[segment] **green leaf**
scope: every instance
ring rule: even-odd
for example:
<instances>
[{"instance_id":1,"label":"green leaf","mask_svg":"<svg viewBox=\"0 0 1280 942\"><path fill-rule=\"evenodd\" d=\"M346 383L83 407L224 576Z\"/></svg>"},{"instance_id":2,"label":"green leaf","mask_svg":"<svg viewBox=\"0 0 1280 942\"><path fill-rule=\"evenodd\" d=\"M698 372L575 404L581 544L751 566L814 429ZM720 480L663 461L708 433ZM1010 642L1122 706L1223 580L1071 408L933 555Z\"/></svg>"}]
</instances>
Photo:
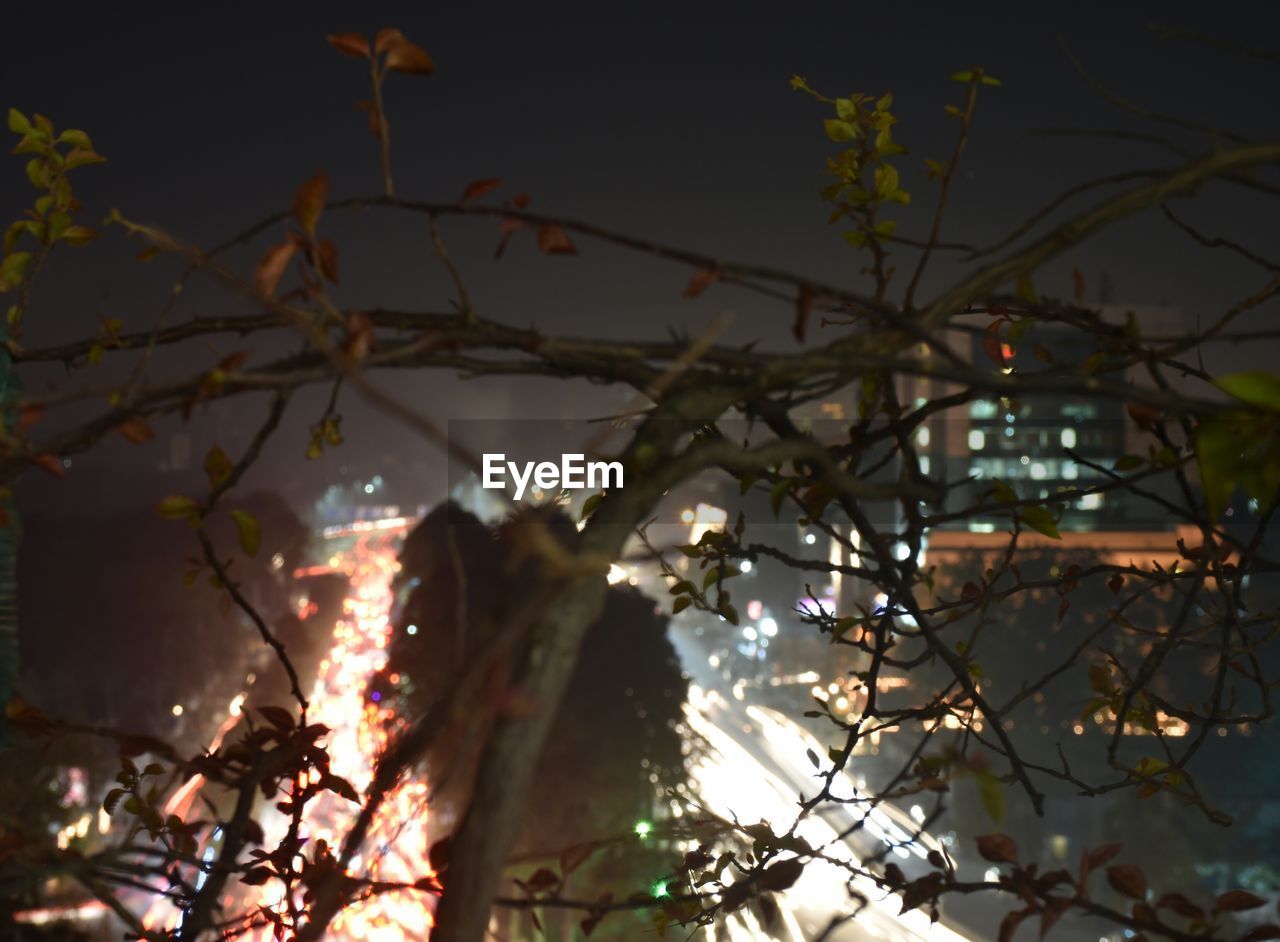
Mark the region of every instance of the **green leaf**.
<instances>
[{"instance_id":1,"label":"green leaf","mask_svg":"<svg viewBox=\"0 0 1280 942\"><path fill-rule=\"evenodd\" d=\"M993 479L993 494L998 503L1009 504L1016 503L1018 497L1014 488L1002 480Z\"/></svg>"},{"instance_id":2,"label":"green leaf","mask_svg":"<svg viewBox=\"0 0 1280 942\"><path fill-rule=\"evenodd\" d=\"M31 129L31 122L20 112L14 108L10 108L8 112L8 127L10 131L19 134L27 134Z\"/></svg>"},{"instance_id":3,"label":"green leaf","mask_svg":"<svg viewBox=\"0 0 1280 942\"><path fill-rule=\"evenodd\" d=\"M199 514L199 504L192 498L179 495L172 495L161 500L155 509L158 514L167 519L179 520L196 518Z\"/></svg>"},{"instance_id":4,"label":"green leaf","mask_svg":"<svg viewBox=\"0 0 1280 942\"><path fill-rule=\"evenodd\" d=\"M67 143L79 148L83 148L89 151L93 150L92 142L89 137L84 131L77 129L69 129L62 132L57 140L61 143Z\"/></svg>"},{"instance_id":5,"label":"green leaf","mask_svg":"<svg viewBox=\"0 0 1280 942\"><path fill-rule=\"evenodd\" d=\"M1239 478L1242 449L1242 443L1230 423L1220 416L1210 416L1201 421L1195 432L1195 450L1201 486L1204 494L1207 512L1211 520L1216 521L1225 509Z\"/></svg>"},{"instance_id":6,"label":"green leaf","mask_svg":"<svg viewBox=\"0 0 1280 942\"><path fill-rule=\"evenodd\" d=\"M1214 381L1219 388L1235 397L1251 404L1280 410L1280 377L1264 371L1253 371L1230 374L1219 377Z\"/></svg>"},{"instance_id":7,"label":"green leaf","mask_svg":"<svg viewBox=\"0 0 1280 942\"><path fill-rule=\"evenodd\" d=\"M994 87L1002 87L1002 81L992 76L984 74L980 80L983 85Z\"/></svg>"},{"instance_id":8,"label":"green leaf","mask_svg":"<svg viewBox=\"0 0 1280 942\"><path fill-rule=\"evenodd\" d=\"M232 516L237 527L239 542L242 549L248 556L255 556L261 547L262 535L260 523L251 513L241 510L232 510Z\"/></svg>"},{"instance_id":9,"label":"green leaf","mask_svg":"<svg viewBox=\"0 0 1280 942\"><path fill-rule=\"evenodd\" d=\"M17 284L21 281L32 259L31 253L24 251L19 251L8 255L0 265L0 279L11 284Z\"/></svg>"},{"instance_id":10,"label":"green leaf","mask_svg":"<svg viewBox=\"0 0 1280 942\"><path fill-rule=\"evenodd\" d=\"M107 162L105 158L92 151L81 148L76 148L67 155L65 161L64 169L69 170L82 166Z\"/></svg>"},{"instance_id":11,"label":"green leaf","mask_svg":"<svg viewBox=\"0 0 1280 942\"><path fill-rule=\"evenodd\" d=\"M1019 518L1024 524L1041 533L1053 539L1062 539L1051 513L1044 507L1033 505L1022 508L1019 512Z\"/></svg>"},{"instance_id":12,"label":"green leaf","mask_svg":"<svg viewBox=\"0 0 1280 942\"><path fill-rule=\"evenodd\" d=\"M833 642L841 640L850 631L862 623L862 619L850 616L839 619L833 627L832 634Z\"/></svg>"},{"instance_id":13,"label":"green leaf","mask_svg":"<svg viewBox=\"0 0 1280 942\"><path fill-rule=\"evenodd\" d=\"M833 141L838 142L853 140L857 134L856 126L846 121L838 119L824 119L824 128L828 137Z\"/></svg>"},{"instance_id":14,"label":"green leaf","mask_svg":"<svg viewBox=\"0 0 1280 942\"><path fill-rule=\"evenodd\" d=\"M688 596L684 596L682 595L675 600L672 610L672 615L677 614L689 607L692 603L692 599Z\"/></svg>"},{"instance_id":15,"label":"green leaf","mask_svg":"<svg viewBox=\"0 0 1280 942\"><path fill-rule=\"evenodd\" d=\"M837 98L835 104L838 117L844 121L853 121L857 116L857 105L849 98Z\"/></svg>"},{"instance_id":16,"label":"green leaf","mask_svg":"<svg viewBox=\"0 0 1280 942\"><path fill-rule=\"evenodd\" d=\"M590 496L584 501L580 515L579 520L584 520L592 514L604 498L604 493L597 493Z\"/></svg>"},{"instance_id":17,"label":"green leaf","mask_svg":"<svg viewBox=\"0 0 1280 942\"><path fill-rule=\"evenodd\" d=\"M1131 454L1126 454L1117 459L1112 468L1117 471L1127 471L1139 468L1144 465L1144 461L1140 456Z\"/></svg>"},{"instance_id":18,"label":"green leaf","mask_svg":"<svg viewBox=\"0 0 1280 942\"><path fill-rule=\"evenodd\" d=\"M1029 304L1033 304L1038 303L1038 297L1031 278L1030 273L1025 272L1018 276L1016 284L1016 292L1018 297Z\"/></svg>"},{"instance_id":19,"label":"green leaf","mask_svg":"<svg viewBox=\"0 0 1280 942\"><path fill-rule=\"evenodd\" d=\"M772 488L770 498L770 504L774 514L775 518L779 515L783 501L791 489L793 482L791 479L784 479L777 482Z\"/></svg>"},{"instance_id":20,"label":"green leaf","mask_svg":"<svg viewBox=\"0 0 1280 942\"><path fill-rule=\"evenodd\" d=\"M890 199L899 191L899 172L889 164L881 164L874 170L874 183L876 195L883 199Z\"/></svg>"},{"instance_id":21,"label":"green leaf","mask_svg":"<svg viewBox=\"0 0 1280 942\"><path fill-rule=\"evenodd\" d=\"M216 488L227 480L233 469L233 463L219 445L214 444L204 459L203 466L211 485Z\"/></svg>"},{"instance_id":22,"label":"green leaf","mask_svg":"<svg viewBox=\"0 0 1280 942\"><path fill-rule=\"evenodd\" d=\"M1089 666L1088 671L1090 688L1097 693L1110 696L1112 689L1109 669L1102 664L1094 663Z\"/></svg>"},{"instance_id":23,"label":"green leaf","mask_svg":"<svg viewBox=\"0 0 1280 942\"><path fill-rule=\"evenodd\" d=\"M89 227L81 225L70 225L62 232L60 237L62 242L73 247L80 247L98 238L98 233Z\"/></svg>"},{"instance_id":24,"label":"green leaf","mask_svg":"<svg viewBox=\"0 0 1280 942\"><path fill-rule=\"evenodd\" d=\"M952 73L950 77L951 81L959 83L966 83L972 81L974 77L973 71L969 70L963 70Z\"/></svg>"},{"instance_id":25,"label":"green leaf","mask_svg":"<svg viewBox=\"0 0 1280 942\"><path fill-rule=\"evenodd\" d=\"M1003 817L1005 804L1004 794L1000 781L991 771L985 769L974 772L981 800L986 811L994 823L1000 823Z\"/></svg>"}]
</instances>

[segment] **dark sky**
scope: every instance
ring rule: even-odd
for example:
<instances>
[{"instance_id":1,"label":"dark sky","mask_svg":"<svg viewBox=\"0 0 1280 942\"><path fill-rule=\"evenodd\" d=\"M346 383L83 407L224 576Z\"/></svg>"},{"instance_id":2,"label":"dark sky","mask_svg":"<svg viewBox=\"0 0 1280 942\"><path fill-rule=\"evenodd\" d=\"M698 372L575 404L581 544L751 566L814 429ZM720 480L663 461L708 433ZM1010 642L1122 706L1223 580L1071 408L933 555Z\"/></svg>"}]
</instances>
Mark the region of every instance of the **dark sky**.
<instances>
[{"instance_id":1,"label":"dark sky","mask_svg":"<svg viewBox=\"0 0 1280 942\"><path fill-rule=\"evenodd\" d=\"M997 236L1063 186L1105 172L1170 164L1158 150L1029 134L1038 126L1131 127L1133 121L1089 92L1057 49L1058 31L1102 81L1135 102L1262 137L1273 135L1280 65L1151 35L1147 22L1187 27L1241 43L1264 44L1280 33L1274 4L1057 4L381 4L60 5L56 13L31 3L6 10L0 57L4 102L87 130L111 163L82 172L80 192L95 217L111 206L200 242L213 241L287 202L298 183L323 166L338 196L378 191L376 147L353 103L368 95L362 65L329 49L325 33L396 26L429 50L440 67L432 78L392 76L388 91L397 190L407 195L451 199L474 177L501 176L534 196L533 207L741 260L764 262L854 285L857 265L831 228L816 194L826 153L820 108L787 88L793 72L832 94L893 91L912 172L924 156L944 157L951 128L941 108L960 92L946 77L955 69L981 64L1006 84L983 97L946 237L984 243ZM722 308L736 313L732 338L786 345L787 311L721 288L697 303L679 301L687 271L630 259L586 242L580 259L547 259L523 243L495 264L493 223L457 223L447 234L484 315L556 331L661 337L672 324L696 331ZM1255 271L1190 247L1185 236L1153 217L1128 224L1043 273L1041 291L1067 295L1074 265L1095 285L1106 270L1119 301L1176 303L1190 316L1209 316L1259 282ZM172 269L131 263L132 248L113 240L55 265L39 295L26 341L33 344L87 333L100 313L143 328L162 303ZM445 296L419 221L373 214L332 224L344 261L341 302L440 309ZM417 377L392 380L393 389L440 417L604 411L600 398ZM1208 190L1212 204L1186 210L1197 221L1275 253L1267 208L1224 188ZM430 453L387 420L352 402L347 411L353 458L387 442L418 459ZM300 455L318 404L308 399L254 483L269 485ZM97 494L81 470L51 492L34 486L36 502ZM30 197L14 158L0 200L7 219ZM221 294L195 288L185 313L233 310ZM931 187L919 178L905 181L918 197L907 222L922 230ZM119 443L97 460L118 466L155 457ZM199 352L200 362L235 348L222 341ZM307 482L335 474L329 464L306 469ZM57 373L29 377L31 386L68 381ZM223 413L221 435L235 438L233 410ZM234 259L246 272L265 243Z\"/></svg>"}]
</instances>

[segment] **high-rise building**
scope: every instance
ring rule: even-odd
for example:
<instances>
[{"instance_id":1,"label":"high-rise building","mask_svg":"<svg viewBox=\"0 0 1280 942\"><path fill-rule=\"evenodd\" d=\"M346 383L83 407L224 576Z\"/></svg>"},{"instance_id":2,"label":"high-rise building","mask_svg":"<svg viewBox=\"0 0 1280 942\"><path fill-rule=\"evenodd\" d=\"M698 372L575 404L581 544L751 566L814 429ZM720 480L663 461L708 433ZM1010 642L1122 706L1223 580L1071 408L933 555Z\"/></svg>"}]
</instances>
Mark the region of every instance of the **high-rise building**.
<instances>
[{"instance_id":1,"label":"high-rise building","mask_svg":"<svg viewBox=\"0 0 1280 942\"><path fill-rule=\"evenodd\" d=\"M1138 530L1163 529L1168 523L1157 505L1126 492L1088 493L1090 486L1103 482L1118 459L1127 454L1144 455L1151 440L1127 414L1125 402L1113 397L1043 392L1016 397L995 397L972 400L967 406L949 410L918 428L916 442L926 476L956 485L948 496L947 509L974 506L996 479L1010 486L1023 498L1059 499L1061 510L1059 529L1063 531ZM1079 329L1038 325L1023 336L1016 350L1002 343L999 355L1010 368L1028 374L1065 366L1103 365L1109 354L1099 350L1092 336ZM1176 309L1161 307L1135 308L1115 307L1102 310L1102 319L1123 325L1130 317L1143 335L1176 335L1181 328L1181 315ZM994 364L981 331L965 335L952 334L954 348L972 362ZM970 516L959 525L976 532L991 532L1005 527L997 507L990 513ZM917 402L949 392L944 382L924 380L912 384ZM1143 381L1133 366L1119 376L1128 381Z\"/></svg>"}]
</instances>

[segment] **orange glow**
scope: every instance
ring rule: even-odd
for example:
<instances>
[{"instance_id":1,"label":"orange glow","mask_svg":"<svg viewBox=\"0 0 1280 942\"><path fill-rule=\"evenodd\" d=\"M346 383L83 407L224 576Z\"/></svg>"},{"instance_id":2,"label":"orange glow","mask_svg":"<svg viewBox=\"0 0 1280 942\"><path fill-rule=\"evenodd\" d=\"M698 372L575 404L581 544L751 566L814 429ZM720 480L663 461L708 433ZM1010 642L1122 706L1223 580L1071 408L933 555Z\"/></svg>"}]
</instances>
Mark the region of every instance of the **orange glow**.
<instances>
[{"instance_id":1,"label":"orange glow","mask_svg":"<svg viewBox=\"0 0 1280 942\"><path fill-rule=\"evenodd\" d=\"M376 760L399 727L392 709L369 702L364 695L369 677L385 668L390 637L391 579L397 566L392 538L403 533L411 522L403 517L390 521L362 521L360 526L328 529L325 534L333 566L313 566L299 572L312 576L336 571L350 577L350 591L344 605L344 619L334 626L332 647L322 663L310 699L307 722L328 725L327 745L333 773L348 780L362 796L371 781ZM406 778L386 797L350 870L353 875L385 882L412 883L433 873L428 861L427 784ZM419 891L381 893L356 903L340 913L330 928L334 938L383 942L422 937L433 922L433 897ZM338 847L358 811L356 805L328 792L307 805L303 828L310 847L320 839ZM287 912L279 882L259 887L236 886L237 898L226 900L226 912L250 915L261 906ZM258 814L270 848L285 836L288 820L264 804ZM194 778L171 798L166 809L182 813L193 806L203 780ZM147 925L176 925L178 914L161 901L147 915ZM266 942L273 938L271 926L258 926L242 937L253 942ZM231 716L218 732L215 748L238 719Z\"/></svg>"}]
</instances>

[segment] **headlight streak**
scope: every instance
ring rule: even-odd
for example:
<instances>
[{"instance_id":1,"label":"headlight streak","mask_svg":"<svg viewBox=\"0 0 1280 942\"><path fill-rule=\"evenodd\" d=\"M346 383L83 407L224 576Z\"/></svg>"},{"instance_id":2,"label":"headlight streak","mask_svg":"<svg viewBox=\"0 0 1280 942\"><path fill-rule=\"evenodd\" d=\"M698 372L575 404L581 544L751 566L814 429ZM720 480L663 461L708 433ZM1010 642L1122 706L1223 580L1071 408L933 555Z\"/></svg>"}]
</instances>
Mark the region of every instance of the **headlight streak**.
<instances>
[{"instance_id":1,"label":"headlight streak","mask_svg":"<svg viewBox=\"0 0 1280 942\"><path fill-rule=\"evenodd\" d=\"M333 773L346 779L363 795L371 780L376 761L398 728L393 710L365 699L368 677L385 667L391 630L392 580L397 564L393 540L415 521L398 517L325 528L327 566L309 567L308 575L337 571L350 579L350 589L343 606L343 618L334 625L331 650L323 661L309 702L308 721L329 726L326 742ZM409 884L433 873L428 860L427 789L425 782L405 778L386 798L370 828L358 868L354 860L349 872L374 881ZM433 899L419 891L383 892L352 903L334 919L326 938L367 942L396 942L423 937L432 924ZM309 802L303 817L304 854L320 839L337 847L358 810L355 805L329 792ZM288 912L278 881L259 888L233 883L234 893L224 901L225 911L251 914L260 907ZM185 816L195 803L204 779L196 776L170 798L165 811ZM259 818L269 848L284 837L289 821L265 804ZM176 928L181 914L163 899L153 903L144 921L148 927ZM239 697L210 747L215 749L241 718ZM273 938L271 927L258 925L240 937L253 942L267 942ZM201 850L207 857L213 842Z\"/></svg>"},{"instance_id":2,"label":"headlight streak","mask_svg":"<svg viewBox=\"0 0 1280 942\"><path fill-rule=\"evenodd\" d=\"M740 708L713 692L695 688L691 689L684 720L717 754L700 758L690 768L695 790L708 810L728 820L751 822L762 819L779 826L788 826L798 813L797 788L777 774L727 732L736 725L728 711ZM863 875L853 875L837 865L816 860L808 865L798 883L777 898L788 934L802 939L798 917L801 913L820 921L830 916L833 901L847 898L846 886L864 895L869 904L857 919L863 930L888 942L970 942L966 937L940 923L932 924L927 913L917 910L899 915L900 901ZM795 782L811 781L814 771L804 752L811 747L821 756L825 751L806 731L770 710L748 705L744 710L771 747L770 754ZM859 859L848 841L840 840L840 832L823 818L812 814L799 822L796 833L833 860L856 865ZM867 816L867 831L875 838L906 842L917 829L907 814L884 804ZM924 834L904 847L924 858L928 850L942 847L931 835ZM742 936L730 927L730 938L764 938L765 934ZM851 795L859 792L850 778L847 782Z\"/></svg>"}]
</instances>

